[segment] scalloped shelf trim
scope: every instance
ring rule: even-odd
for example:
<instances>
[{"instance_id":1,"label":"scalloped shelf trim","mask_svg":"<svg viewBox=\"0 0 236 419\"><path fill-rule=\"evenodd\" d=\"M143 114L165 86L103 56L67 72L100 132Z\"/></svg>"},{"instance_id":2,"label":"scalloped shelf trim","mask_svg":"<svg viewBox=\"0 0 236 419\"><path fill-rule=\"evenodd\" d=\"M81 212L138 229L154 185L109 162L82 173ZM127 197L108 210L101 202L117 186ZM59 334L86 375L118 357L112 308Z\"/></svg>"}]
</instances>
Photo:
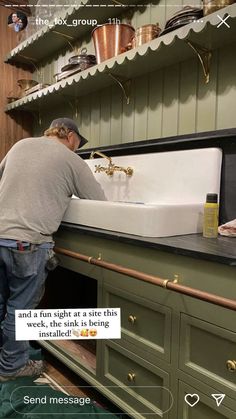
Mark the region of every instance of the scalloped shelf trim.
<instances>
[{"instance_id":1,"label":"scalloped shelf trim","mask_svg":"<svg viewBox=\"0 0 236 419\"><path fill-rule=\"evenodd\" d=\"M222 19L227 12L232 18L236 18L236 3L201 19L203 20L197 26L195 22L155 39L148 43L112 58L81 72L71 76L47 87L37 92L20 99L7 105L6 110L7 111L13 110L52 94L59 92L74 84L78 84L91 77L95 77L100 74L110 70L117 66L125 65L125 61L134 61L139 56L145 56L150 51L156 52L161 49L175 44L178 40L183 41L192 33L199 33L205 30L209 24L210 25L216 27L220 22L218 14Z\"/></svg>"}]
</instances>

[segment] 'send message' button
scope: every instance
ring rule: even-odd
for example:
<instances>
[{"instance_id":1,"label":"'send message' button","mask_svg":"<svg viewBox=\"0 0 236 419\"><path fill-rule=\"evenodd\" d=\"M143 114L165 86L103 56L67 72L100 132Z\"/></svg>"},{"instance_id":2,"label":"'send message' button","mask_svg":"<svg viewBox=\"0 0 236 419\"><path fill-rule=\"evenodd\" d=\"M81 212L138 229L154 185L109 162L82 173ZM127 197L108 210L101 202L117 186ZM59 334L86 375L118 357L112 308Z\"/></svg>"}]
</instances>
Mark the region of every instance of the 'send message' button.
<instances>
[{"instance_id":1,"label":"'send message' button","mask_svg":"<svg viewBox=\"0 0 236 419\"><path fill-rule=\"evenodd\" d=\"M34 386L26 386L18 387L11 393L10 403L11 407L15 412L23 414L26 413L35 414L39 413L44 414L55 414L60 413L73 414L88 413L95 412L99 414L99 409L94 405L92 400L86 395L82 397L80 396L69 395L65 393L54 390L51 387L42 385L36 385Z\"/></svg>"},{"instance_id":2,"label":"'send message' button","mask_svg":"<svg viewBox=\"0 0 236 419\"><path fill-rule=\"evenodd\" d=\"M13 391L10 398L11 409L25 417L29 414L30 417L37 419L40 415L40 419L44 415L57 415L57 416L65 414L65 417L71 417L68 415L74 415L75 418L98 417L109 419L116 419L120 412L116 412L111 413L99 406L96 401L87 396L88 390L91 395L91 390L98 390L105 388L101 385L95 386L80 386L79 388L83 393L82 397L69 394L70 393L75 393L76 386L62 386L65 393L61 391L57 391L47 385L39 385L29 386L28 385L16 387ZM105 386L108 392L115 392L118 388L119 392L127 392L127 388L132 395L137 395L141 402L137 412L148 417L153 414L161 417L172 408L174 400L170 390L162 386L137 386L133 385L128 387L123 385L121 386ZM139 395L144 393L147 397L146 401ZM130 412L124 410L124 414L130 414Z\"/></svg>"}]
</instances>

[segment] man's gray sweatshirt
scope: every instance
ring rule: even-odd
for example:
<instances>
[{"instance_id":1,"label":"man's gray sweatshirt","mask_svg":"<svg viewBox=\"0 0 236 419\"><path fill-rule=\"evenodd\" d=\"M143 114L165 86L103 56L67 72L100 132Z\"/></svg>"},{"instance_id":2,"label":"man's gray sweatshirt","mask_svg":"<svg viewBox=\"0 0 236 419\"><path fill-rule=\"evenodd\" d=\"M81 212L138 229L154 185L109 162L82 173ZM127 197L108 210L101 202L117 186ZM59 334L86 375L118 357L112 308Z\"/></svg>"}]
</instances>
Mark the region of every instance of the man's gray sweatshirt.
<instances>
[{"instance_id":1,"label":"man's gray sweatshirt","mask_svg":"<svg viewBox=\"0 0 236 419\"><path fill-rule=\"evenodd\" d=\"M52 234L56 232L73 195L83 199L106 200L103 190L96 180L87 164L76 154L55 138L40 137L23 139L14 145L0 164L0 238L20 240L36 244L53 241Z\"/></svg>"}]
</instances>

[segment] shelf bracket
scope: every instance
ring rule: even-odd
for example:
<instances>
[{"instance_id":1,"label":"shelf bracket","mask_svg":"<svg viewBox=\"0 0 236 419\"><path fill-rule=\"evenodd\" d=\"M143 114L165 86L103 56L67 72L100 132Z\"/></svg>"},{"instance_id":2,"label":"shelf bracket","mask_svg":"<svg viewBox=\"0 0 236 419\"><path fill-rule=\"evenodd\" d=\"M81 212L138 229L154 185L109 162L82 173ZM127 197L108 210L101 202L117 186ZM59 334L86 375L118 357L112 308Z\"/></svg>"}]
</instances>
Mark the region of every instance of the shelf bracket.
<instances>
[{"instance_id":1,"label":"shelf bracket","mask_svg":"<svg viewBox=\"0 0 236 419\"><path fill-rule=\"evenodd\" d=\"M30 111L30 112L33 116L33 117L36 121L39 126L41 127L42 125L42 121L40 109L39 107L38 111Z\"/></svg>"},{"instance_id":2,"label":"shelf bracket","mask_svg":"<svg viewBox=\"0 0 236 419\"><path fill-rule=\"evenodd\" d=\"M38 65L37 67L34 61L35 61L35 60L24 55L20 54L19 53L19 57L21 57L25 59L30 65L34 67L34 68L37 72L37 74L39 79L39 83L42 83L43 81L42 73L42 69L40 68L39 70Z\"/></svg>"},{"instance_id":3,"label":"shelf bracket","mask_svg":"<svg viewBox=\"0 0 236 419\"><path fill-rule=\"evenodd\" d=\"M38 61L38 60L34 58L30 57L27 56L22 54L18 54L18 56L23 58L31 63L33 64L31 65L36 65L33 63Z\"/></svg>"},{"instance_id":4,"label":"shelf bracket","mask_svg":"<svg viewBox=\"0 0 236 419\"><path fill-rule=\"evenodd\" d=\"M206 85L209 81L210 75L210 63L212 55L212 52L209 50L195 43L188 41L186 41L188 45L192 48L197 55L201 64L203 71L205 79L205 80Z\"/></svg>"},{"instance_id":5,"label":"shelf bracket","mask_svg":"<svg viewBox=\"0 0 236 419\"><path fill-rule=\"evenodd\" d=\"M68 96L66 96L62 94L61 95L65 101L70 107L71 108L73 117L77 118L79 114L79 101L76 97L74 100L74 101L69 100Z\"/></svg>"},{"instance_id":6,"label":"shelf bracket","mask_svg":"<svg viewBox=\"0 0 236 419\"><path fill-rule=\"evenodd\" d=\"M127 105L131 104L130 103L131 84L131 79L127 79L123 77L114 75L115 74L109 73L108 73L111 78L116 81L121 88L124 95L125 96Z\"/></svg>"},{"instance_id":7,"label":"shelf bracket","mask_svg":"<svg viewBox=\"0 0 236 419\"><path fill-rule=\"evenodd\" d=\"M55 30L52 30L51 32L56 34L57 35L62 37L66 39L67 43L70 45L72 52L74 52L74 48L71 42L70 43L70 39L72 41L74 41L74 38L68 35L62 33Z\"/></svg>"}]
</instances>

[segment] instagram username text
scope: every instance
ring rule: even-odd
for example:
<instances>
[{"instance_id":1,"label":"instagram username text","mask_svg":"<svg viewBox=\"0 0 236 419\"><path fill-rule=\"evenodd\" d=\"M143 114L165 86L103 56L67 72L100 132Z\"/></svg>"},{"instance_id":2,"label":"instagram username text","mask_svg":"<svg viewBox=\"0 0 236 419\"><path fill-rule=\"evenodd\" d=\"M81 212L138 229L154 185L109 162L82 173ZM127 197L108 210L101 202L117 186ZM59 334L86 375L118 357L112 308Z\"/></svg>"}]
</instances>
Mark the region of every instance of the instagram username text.
<instances>
[{"instance_id":1,"label":"instagram username text","mask_svg":"<svg viewBox=\"0 0 236 419\"><path fill-rule=\"evenodd\" d=\"M51 26L56 25L75 26L85 25L92 26L96 26L98 22L97 21L96 19L74 19L68 23L67 19L58 18L54 18L53 21L53 22L50 20L37 17L35 21L36 25L46 25Z\"/></svg>"}]
</instances>

